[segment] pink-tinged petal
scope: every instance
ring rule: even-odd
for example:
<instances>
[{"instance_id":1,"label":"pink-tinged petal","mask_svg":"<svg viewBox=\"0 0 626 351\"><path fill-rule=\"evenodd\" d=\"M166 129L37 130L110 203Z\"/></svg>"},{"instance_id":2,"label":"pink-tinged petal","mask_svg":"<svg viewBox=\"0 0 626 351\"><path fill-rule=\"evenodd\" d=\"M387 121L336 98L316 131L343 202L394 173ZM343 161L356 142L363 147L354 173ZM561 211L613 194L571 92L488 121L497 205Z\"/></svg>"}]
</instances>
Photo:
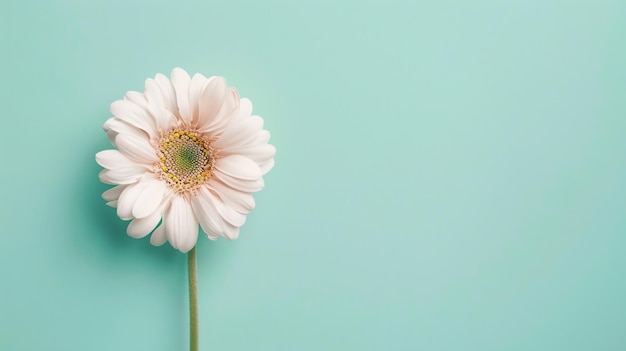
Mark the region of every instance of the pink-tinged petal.
<instances>
[{"instance_id":1,"label":"pink-tinged petal","mask_svg":"<svg viewBox=\"0 0 626 351\"><path fill-rule=\"evenodd\" d=\"M223 235L229 240L234 240L238 238L240 232L240 228L236 226L234 226L228 223L226 223L226 229Z\"/></svg>"},{"instance_id":2,"label":"pink-tinged petal","mask_svg":"<svg viewBox=\"0 0 626 351\"><path fill-rule=\"evenodd\" d=\"M243 156L235 154L236 155L231 155L218 159L215 165L216 169L227 175L240 179L247 180L255 180L261 177L261 172L257 164L253 161Z\"/></svg>"},{"instance_id":3,"label":"pink-tinged petal","mask_svg":"<svg viewBox=\"0 0 626 351\"><path fill-rule=\"evenodd\" d=\"M148 102L146 95L143 93L135 91L129 91L124 95L124 100L128 101L136 105L146 113L146 116L153 118L153 122L156 122L150 112L150 108L153 106Z\"/></svg>"},{"instance_id":4,"label":"pink-tinged petal","mask_svg":"<svg viewBox=\"0 0 626 351\"><path fill-rule=\"evenodd\" d=\"M175 105L173 112L170 106L173 98L164 96L163 89L168 89L165 87L162 88L154 79L146 79L145 84L145 95L148 103L145 108L156 122L156 130L161 131L166 130L172 126L175 119L174 113L177 111ZM168 91L167 94L173 94L173 91ZM166 77L165 80L169 83ZM170 88L173 89L170 83Z\"/></svg>"},{"instance_id":5,"label":"pink-tinged petal","mask_svg":"<svg viewBox=\"0 0 626 351\"><path fill-rule=\"evenodd\" d=\"M107 119L102 126L102 130L103 128L105 132L107 132L111 130L111 125L120 123L122 121L118 118L116 117L112 117L108 119Z\"/></svg>"},{"instance_id":6,"label":"pink-tinged petal","mask_svg":"<svg viewBox=\"0 0 626 351\"><path fill-rule=\"evenodd\" d=\"M252 143L255 144L265 144L269 142L271 135L269 131L265 130L261 130L259 133L259 135L254 139Z\"/></svg>"},{"instance_id":7,"label":"pink-tinged petal","mask_svg":"<svg viewBox=\"0 0 626 351\"><path fill-rule=\"evenodd\" d=\"M217 196L210 192L209 191L207 196L222 218L224 219L225 223L229 223L234 226L239 227L245 223L246 219L246 215L242 214L227 206Z\"/></svg>"},{"instance_id":8,"label":"pink-tinged petal","mask_svg":"<svg viewBox=\"0 0 626 351\"><path fill-rule=\"evenodd\" d=\"M121 219L126 220L133 218L132 213L132 209L137 199L139 194L145 189L146 183L142 181L136 183L128 186L122 191L118 200L117 214Z\"/></svg>"},{"instance_id":9,"label":"pink-tinged petal","mask_svg":"<svg viewBox=\"0 0 626 351\"><path fill-rule=\"evenodd\" d=\"M253 107L252 102L247 98L242 98L241 100L240 98L239 106L234 115L233 114L233 119L238 119L248 117L250 117L252 113Z\"/></svg>"},{"instance_id":10,"label":"pink-tinged petal","mask_svg":"<svg viewBox=\"0 0 626 351\"><path fill-rule=\"evenodd\" d=\"M103 128L112 144L115 146L115 137L121 133L134 135L140 138L148 139L148 135L142 130L134 126L127 123L116 117L109 118L104 124Z\"/></svg>"},{"instance_id":11,"label":"pink-tinged petal","mask_svg":"<svg viewBox=\"0 0 626 351\"><path fill-rule=\"evenodd\" d=\"M192 78L189 84L188 91L188 96L189 110L191 114L192 118L192 124L197 125L201 95L204 88L207 83L207 78L201 74L196 73ZM214 78L215 77L210 77L209 82Z\"/></svg>"},{"instance_id":12,"label":"pink-tinged petal","mask_svg":"<svg viewBox=\"0 0 626 351\"><path fill-rule=\"evenodd\" d=\"M244 192L256 192L260 190L264 187L264 183L263 179L259 177L258 179L254 180L246 180L238 178L233 177L229 175L225 174L218 169L214 170L214 175L221 181L228 186L236 190Z\"/></svg>"},{"instance_id":13,"label":"pink-tinged petal","mask_svg":"<svg viewBox=\"0 0 626 351\"><path fill-rule=\"evenodd\" d=\"M259 164L259 168L261 169L261 173L264 175L272 169L275 163L274 159L273 158L265 162Z\"/></svg>"},{"instance_id":14,"label":"pink-tinged petal","mask_svg":"<svg viewBox=\"0 0 626 351\"><path fill-rule=\"evenodd\" d=\"M126 167L130 167L137 166L135 162L130 160L125 156L118 150L105 150L97 153L96 156L96 162L101 166L108 169L113 169Z\"/></svg>"},{"instance_id":15,"label":"pink-tinged petal","mask_svg":"<svg viewBox=\"0 0 626 351\"><path fill-rule=\"evenodd\" d=\"M222 107L224 102L224 98L226 93L226 82L224 78L220 77L215 77L209 80L204 88L200 97L198 115L195 115L195 120L199 129L202 130L211 124Z\"/></svg>"},{"instance_id":16,"label":"pink-tinged petal","mask_svg":"<svg viewBox=\"0 0 626 351\"><path fill-rule=\"evenodd\" d=\"M106 205L112 207L112 208L116 208L117 206L118 201L116 200L112 200L114 201L110 201L106 203Z\"/></svg>"},{"instance_id":17,"label":"pink-tinged petal","mask_svg":"<svg viewBox=\"0 0 626 351\"><path fill-rule=\"evenodd\" d=\"M160 246L164 244L167 240L164 225L160 225L153 233L150 239L150 243L155 246Z\"/></svg>"},{"instance_id":18,"label":"pink-tinged petal","mask_svg":"<svg viewBox=\"0 0 626 351\"><path fill-rule=\"evenodd\" d=\"M146 113L146 111L130 101L124 100L119 100L112 103L110 109L113 115L130 124L144 131L149 135L155 135L157 130L154 119Z\"/></svg>"},{"instance_id":19,"label":"pink-tinged petal","mask_svg":"<svg viewBox=\"0 0 626 351\"><path fill-rule=\"evenodd\" d=\"M203 230L210 240L216 240L224 230L225 226L222 218L217 211L217 210L209 200L209 190L205 187L201 187L199 194L191 198L193 210Z\"/></svg>"},{"instance_id":20,"label":"pink-tinged petal","mask_svg":"<svg viewBox=\"0 0 626 351\"><path fill-rule=\"evenodd\" d=\"M174 112L169 111L167 108L161 108L157 109L153 109L154 111L150 113L158 117L155 118L159 121L159 132L167 131L173 128L182 124L183 123L179 121Z\"/></svg>"},{"instance_id":21,"label":"pink-tinged petal","mask_svg":"<svg viewBox=\"0 0 626 351\"><path fill-rule=\"evenodd\" d=\"M223 133L218 138L214 144L216 148L232 147L245 145L256 138L263 127L263 119L257 116L253 116L248 118L243 118L227 126Z\"/></svg>"},{"instance_id":22,"label":"pink-tinged petal","mask_svg":"<svg viewBox=\"0 0 626 351\"><path fill-rule=\"evenodd\" d=\"M161 211L154 211L153 213L143 218L136 218L131 221L127 228L128 235L134 238L142 238L148 235L158 224L161 219L162 215Z\"/></svg>"},{"instance_id":23,"label":"pink-tinged petal","mask_svg":"<svg viewBox=\"0 0 626 351\"><path fill-rule=\"evenodd\" d=\"M245 214L251 211L255 206L255 202L254 198L251 193L243 192L239 191L227 186L218 180L214 179L208 183L208 187L213 190L226 205L232 208L241 213Z\"/></svg>"},{"instance_id":24,"label":"pink-tinged petal","mask_svg":"<svg viewBox=\"0 0 626 351\"><path fill-rule=\"evenodd\" d=\"M225 156L234 155L240 155L250 159L258 164L264 163L268 161L274 157L276 152L276 148L270 144L261 144L252 146L227 148L220 150L220 154Z\"/></svg>"},{"instance_id":25,"label":"pink-tinged petal","mask_svg":"<svg viewBox=\"0 0 626 351\"><path fill-rule=\"evenodd\" d=\"M103 192L102 197L104 200L111 201L117 200L122 192L126 186L127 185L119 185L114 187Z\"/></svg>"},{"instance_id":26,"label":"pink-tinged petal","mask_svg":"<svg viewBox=\"0 0 626 351\"><path fill-rule=\"evenodd\" d=\"M192 120L192 110L190 109L189 96L189 91L191 79L187 73L183 69L179 68L175 68L172 72L171 77L174 88L176 93L176 99L178 108L178 112L182 120L186 122L187 125L190 125Z\"/></svg>"},{"instance_id":27,"label":"pink-tinged petal","mask_svg":"<svg viewBox=\"0 0 626 351\"><path fill-rule=\"evenodd\" d=\"M225 95L223 104L220 110L217 114L215 118L206 126L201 129L200 132L207 133L211 135L216 135L222 132L226 127L230 123L232 123L231 118L236 112L239 107L239 103L240 99L238 92L235 88L228 88Z\"/></svg>"},{"instance_id":28,"label":"pink-tinged petal","mask_svg":"<svg viewBox=\"0 0 626 351\"><path fill-rule=\"evenodd\" d=\"M144 190L139 195L133 207L132 212L133 217L137 218L141 218L149 216L152 213L160 206L168 190L167 185L160 179L145 180L147 184Z\"/></svg>"},{"instance_id":29,"label":"pink-tinged petal","mask_svg":"<svg viewBox=\"0 0 626 351\"><path fill-rule=\"evenodd\" d=\"M195 245L197 241L198 231L198 222L193 212L190 204L186 202L186 200L178 196L173 197L169 210L165 213L164 222L167 238L171 245L183 253L190 251Z\"/></svg>"},{"instance_id":30,"label":"pink-tinged petal","mask_svg":"<svg viewBox=\"0 0 626 351\"><path fill-rule=\"evenodd\" d=\"M238 145L233 145L229 144L224 147L220 152L221 154L238 153L237 149L238 150L250 148L255 148L259 146L267 144L270 138L270 133L266 130L260 130L254 137ZM222 151L227 150L224 152Z\"/></svg>"},{"instance_id":31,"label":"pink-tinged petal","mask_svg":"<svg viewBox=\"0 0 626 351\"><path fill-rule=\"evenodd\" d=\"M150 83L146 82L146 94L131 91L127 92L125 99L134 103L146 112L146 115L153 119L157 129L160 131L167 130L176 124L176 119L172 112L170 112L162 103L154 103L155 100L160 101L160 89L154 81L150 80ZM149 94L151 101L147 99Z\"/></svg>"},{"instance_id":32,"label":"pink-tinged petal","mask_svg":"<svg viewBox=\"0 0 626 351\"><path fill-rule=\"evenodd\" d=\"M143 93L135 91L128 91L125 95L124 99L133 103L143 109L147 106L147 101L146 97Z\"/></svg>"},{"instance_id":33,"label":"pink-tinged petal","mask_svg":"<svg viewBox=\"0 0 626 351\"><path fill-rule=\"evenodd\" d=\"M122 123L119 119L115 117L111 117L104 123L103 128L107 136L107 137L113 146L117 146L115 144L115 138L117 135L119 133L111 129L111 124Z\"/></svg>"},{"instance_id":34,"label":"pink-tinged petal","mask_svg":"<svg viewBox=\"0 0 626 351\"><path fill-rule=\"evenodd\" d=\"M165 107L165 100L163 96L162 92L158 84L154 79L149 78L145 80L144 86L145 92L144 93L149 104L159 107Z\"/></svg>"},{"instance_id":35,"label":"pink-tinged petal","mask_svg":"<svg viewBox=\"0 0 626 351\"><path fill-rule=\"evenodd\" d=\"M118 133L111 131L105 131L107 137L111 143L112 145L116 147L115 141L115 137L116 137Z\"/></svg>"},{"instance_id":36,"label":"pink-tinged petal","mask_svg":"<svg viewBox=\"0 0 626 351\"><path fill-rule=\"evenodd\" d=\"M130 184L135 182L139 180L148 170L145 166L134 166L132 167L127 167L112 169L113 170L106 169L102 170L99 174L99 178L102 182L106 184L117 185Z\"/></svg>"},{"instance_id":37,"label":"pink-tinged petal","mask_svg":"<svg viewBox=\"0 0 626 351\"><path fill-rule=\"evenodd\" d=\"M178 110L176 94L174 87L171 81L163 74L160 73L156 75L155 80L158 85L160 89L162 94L165 107L171 112L176 113Z\"/></svg>"},{"instance_id":38,"label":"pink-tinged petal","mask_svg":"<svg viewBox=\"0 0 626 351\"><path fill-rule=\"evenodd\" d=\"M120 134L116 138L116 143L120 152L130 159L136 162L148 165L152 164L158 160L158 157L154 148L144 139L132 135Z\"/></svg>"}]
</instances>

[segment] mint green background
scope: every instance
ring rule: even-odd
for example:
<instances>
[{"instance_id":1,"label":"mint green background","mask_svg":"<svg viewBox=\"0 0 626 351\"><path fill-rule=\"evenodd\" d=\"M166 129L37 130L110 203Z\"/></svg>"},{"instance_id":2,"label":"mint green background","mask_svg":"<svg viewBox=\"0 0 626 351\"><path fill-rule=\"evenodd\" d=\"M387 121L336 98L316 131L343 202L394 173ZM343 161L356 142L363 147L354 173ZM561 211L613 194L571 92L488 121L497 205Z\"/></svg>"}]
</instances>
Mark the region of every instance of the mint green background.
<instances>
[{"instance_id":1,"label":"mint green background","mask_svg":"<svg viewBox=\"0 0 626 351\"><path fill-rule=\"evenodd\" d=\"M435 2L331 1L292 2L76 1L4 1L0 7L2 134L1 141L0 350L183 350L187 348L186 258L167 246L158 248L126 236L125 225L99 196L108 187L98 182L94 153L110 147L100 125L109 117L108 105L129 90L142 90L144 79L179 65L189 71L223 75L255 104L255 112L264 117L278 151L275 168L266 177L266 188L256 196L257 204L237 241L199 242L201 345L206 350L626 350L626 218L626 138L626 2L620 1L456 1Z\"/></svg>"}]
</instances>

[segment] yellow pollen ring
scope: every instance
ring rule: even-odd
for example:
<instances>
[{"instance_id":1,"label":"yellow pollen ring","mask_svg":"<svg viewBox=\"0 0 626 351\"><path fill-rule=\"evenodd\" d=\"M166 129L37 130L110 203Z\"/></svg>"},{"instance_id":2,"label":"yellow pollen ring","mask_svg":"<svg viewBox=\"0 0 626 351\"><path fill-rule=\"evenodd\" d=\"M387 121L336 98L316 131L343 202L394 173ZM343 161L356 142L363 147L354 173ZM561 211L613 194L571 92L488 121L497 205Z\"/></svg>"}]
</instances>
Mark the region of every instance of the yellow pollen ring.
<instances>
[{"instance_id":1,"label":"yellow pollen ring","mask_svg":"<svg viewBox=\"0 0 626 351\"><path fill-rule=\"evenodd\" d=\"M195 131L177 130L173 130L162 135L158 143L159 147L158 152L159 160L156 164L155 169L155 173L168 184L169 187L180 194L194 194L204 184L209 180L213 173L215 159L210 139Z\"/></svg>"}]
</instances>

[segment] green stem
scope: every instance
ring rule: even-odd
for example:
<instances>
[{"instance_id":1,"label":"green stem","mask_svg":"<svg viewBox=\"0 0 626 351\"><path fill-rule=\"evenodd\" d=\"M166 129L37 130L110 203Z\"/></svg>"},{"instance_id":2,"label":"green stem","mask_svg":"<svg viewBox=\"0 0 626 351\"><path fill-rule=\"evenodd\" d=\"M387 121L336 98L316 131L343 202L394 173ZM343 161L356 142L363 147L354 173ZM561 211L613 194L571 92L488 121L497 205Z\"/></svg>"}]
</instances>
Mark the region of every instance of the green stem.
<instances>
[{"instance_id":1,"label":"green stem","mask_svg":"<svg viewBox=\"0 0 626 351\"><path fill-rule=\"evenodd\" d=\"M198 314L197 291L197 280L196 257L196 246L188 254L188 268L189 290L190 323L190 351L198 351Z\"/></svg>"}]
</instances>

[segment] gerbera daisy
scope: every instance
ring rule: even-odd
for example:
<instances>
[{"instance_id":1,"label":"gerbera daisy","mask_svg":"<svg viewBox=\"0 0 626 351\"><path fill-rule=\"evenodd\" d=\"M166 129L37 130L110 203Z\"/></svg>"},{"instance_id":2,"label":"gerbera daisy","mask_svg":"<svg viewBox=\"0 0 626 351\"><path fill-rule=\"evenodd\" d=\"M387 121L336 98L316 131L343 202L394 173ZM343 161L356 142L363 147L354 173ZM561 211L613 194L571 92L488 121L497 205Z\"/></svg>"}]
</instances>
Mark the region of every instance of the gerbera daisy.
<instances>
[{"instance_id":1,"label":"gerbera daisy","mask_svg":"<svg viewBox=\"0 0 626 351\"><path fill-rule=\"evenodd\" d=\"M104 192L102 196L123 220L131 220L126 232L132 237L141 238L153 232L150 241L153 245L161 245L167 240L175 248L184 253L195 247L200 226L209 239L215 240L220 236L236 240L249 212L256 206L252 193L260 190L264 185L262 176L274 166L275 147L269 144L270 133L263 129L262 117L252 115L252 104L247 98L241 99L236 89L227 87L225 79L217 76L207 78L197 73L192 78L182 69L174 68L170 79L161 74L145 81L145 93L129 91L123 99L113 102L110 109L114 116L105 122L104 129L115 149L102 151L96 154L96 160L104 168L99 175L100 181L116 186Z\"/></svg>"}]
</instances>

